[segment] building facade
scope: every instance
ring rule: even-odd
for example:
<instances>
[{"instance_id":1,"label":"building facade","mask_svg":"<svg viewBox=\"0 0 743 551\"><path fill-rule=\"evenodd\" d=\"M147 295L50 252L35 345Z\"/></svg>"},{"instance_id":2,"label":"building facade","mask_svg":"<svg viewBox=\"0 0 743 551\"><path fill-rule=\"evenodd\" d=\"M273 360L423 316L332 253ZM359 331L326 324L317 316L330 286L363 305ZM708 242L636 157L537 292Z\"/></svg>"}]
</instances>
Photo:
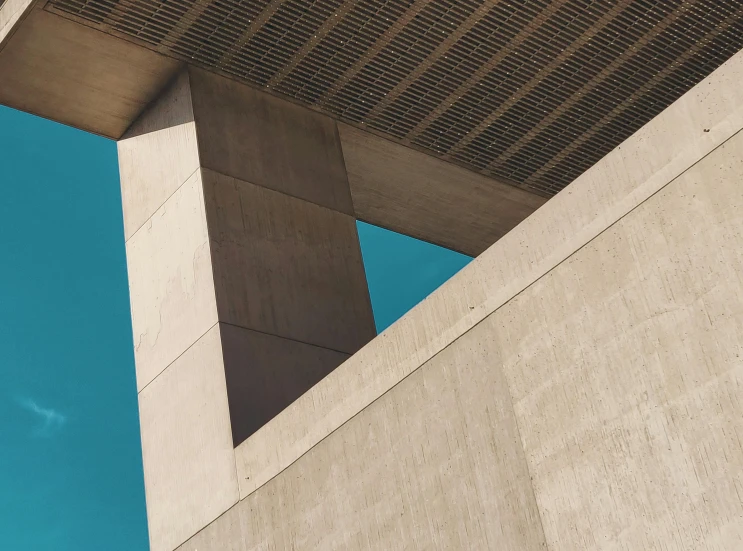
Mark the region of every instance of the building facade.
<instances>
[{"instance_id":1,"label":"building facade","mask_svg":"<svg viewBox=\"0 0 743 551\"><path fill-rule=\"evenodd\" d=\"M737 1L544 0L540 1L302 1L4 0L0 5L0 103L118 140L150 540L153 551L290 549L743 550L743 407L740 400L743 375L743 186L743 6ZM355 225L358 219L476 256L472 263L381 335L376 336Z\"/></svg>"}]
</instances>

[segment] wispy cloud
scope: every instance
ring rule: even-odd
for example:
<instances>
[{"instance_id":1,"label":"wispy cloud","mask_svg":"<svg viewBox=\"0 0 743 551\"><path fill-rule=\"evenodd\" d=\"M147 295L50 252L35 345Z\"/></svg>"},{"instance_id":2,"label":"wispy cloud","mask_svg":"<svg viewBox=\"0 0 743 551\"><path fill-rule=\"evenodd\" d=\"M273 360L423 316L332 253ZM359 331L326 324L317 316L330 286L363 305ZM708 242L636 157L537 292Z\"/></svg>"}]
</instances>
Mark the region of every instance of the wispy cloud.
<instances>
[{"instance_id":1,"label":"wispy cloud","mask_svg":"<svg viewBox=\"0 0 743 551\"><path fill-rule=\"evenodd\" d=\"M18 402L20 406L37 416L40 422L33 434L40 436L49 436L62 427L67 422L67 417L60 412L54 409L41 406L35 400L28 398L19 398Z\"/></svg>"}]
</instances>

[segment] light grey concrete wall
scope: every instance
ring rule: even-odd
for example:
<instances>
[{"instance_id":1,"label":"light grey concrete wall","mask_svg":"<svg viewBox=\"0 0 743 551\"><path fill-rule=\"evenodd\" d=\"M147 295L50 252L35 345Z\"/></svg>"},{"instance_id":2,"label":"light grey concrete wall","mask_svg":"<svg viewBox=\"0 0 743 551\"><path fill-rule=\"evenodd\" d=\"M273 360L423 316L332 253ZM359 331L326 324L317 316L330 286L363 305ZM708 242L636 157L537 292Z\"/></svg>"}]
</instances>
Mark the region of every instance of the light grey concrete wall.
<instances>
[{"instance_id":1,"label":"light grey concrete wall","mask_svg":"<svg viewBox=\"0 0 743 551\"><path fill-rule=\"evenodd\" d=\"M602 160L469 265L305 394L289 408L235 450L243 498L286 468L339 427L474 326L568 258L575 252L718 147L743 127L743 87L738 86L743 74L743 53L739 53Z\"/></svg>"},{"instance_id":2,"label":"light grey concrete wall","mask_svg":"<svg viewBox=\"0 0 743 551\"><path fill-rule=\"evenodd\" d=\"M503 369L503 354L491 344L490 336L494 323L481 323L342 426L279 475L241 501L179 549L183 551L324 550L372 549L389 551L414 549L539 551L545 549L545 541Z\"/></svg>"},{"instance_id":3,"label":"light grey concrete wall","mask_svg":"<svg viewBox=\"0 0 743 551\"><path fill-rule=\"evenodd\" d=\"M743 54L737 55L491 248L410 313L370 343L235 450L241 501L180 548L184 551L228 549L619 549L743 549L743 452L739 439L743 426L740 383L743 340L743 192L743 88Z\"/></svg>"},{"instance_id":4,"label":"light grey concrete wall","mask_svg":"<svg viewBox=\"0 0 743 551\"><path fill-rule=\"evenodd\" d=\"M489 334L489 345L499 350L547 540L551 549L735 550L743 548L743 298L743 132L737 133L489 317L495 324Z\"/></svg>"}]
</instances>

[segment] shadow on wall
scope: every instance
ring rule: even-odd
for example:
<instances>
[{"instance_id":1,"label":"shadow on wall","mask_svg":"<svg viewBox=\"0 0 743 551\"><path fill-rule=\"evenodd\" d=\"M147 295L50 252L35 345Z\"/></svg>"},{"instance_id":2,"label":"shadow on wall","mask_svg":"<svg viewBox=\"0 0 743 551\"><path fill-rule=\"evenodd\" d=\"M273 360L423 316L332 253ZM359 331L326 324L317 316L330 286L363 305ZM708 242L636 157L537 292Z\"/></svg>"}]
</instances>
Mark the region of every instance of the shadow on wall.
<instances>
[{"instance_id":1,"label":"shadow on wall","mask_svg":"<svg viewBox=\"0 0 743 551\"><path fill-rule=\"evenodd\" d=\"M377 331L380 333L396 321L470 262L473 258L454 251L362 222L356 222Z\"/></svg>"}]
</instances>

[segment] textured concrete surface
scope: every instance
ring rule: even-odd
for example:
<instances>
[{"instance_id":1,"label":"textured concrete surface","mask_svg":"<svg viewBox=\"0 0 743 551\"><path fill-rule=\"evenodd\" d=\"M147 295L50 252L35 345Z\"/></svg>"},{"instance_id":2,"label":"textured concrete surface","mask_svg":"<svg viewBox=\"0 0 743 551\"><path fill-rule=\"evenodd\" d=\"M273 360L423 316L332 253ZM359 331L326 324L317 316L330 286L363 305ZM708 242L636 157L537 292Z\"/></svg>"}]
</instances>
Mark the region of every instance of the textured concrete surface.
<instances>
[{"instance_id":1,"label":"textured concrete surface","mask_svg":"<svg viewBox=\"0 0 743 551\"><path fill-rule=\"evenodd\" d=\"M181 66L180 62L129 42L112 38L98 31L42 10L43 2L37 2L25 18L7 20L15 25L0 27L0 35L12 32L6 41L0 40L0 104L9 106L107 137L118 138L175 74ZM17 0L11 0L7 10L18 9Z\"/></svg>"},{"instance_id":2,"label":"textured concrete surface","mask_svg":"<svg viewBox=\"0 0 743 551\"><path fill-rule=\"evenodd\" d=\"M481 253L546 202L545 198L484 176L345 124L338 124L355 214L361 220L474 256Z\"/></svg>"},{"instance_id":3,"label":"textured concrete surface","mask_svg":"<svg viewBox=\"0 0 743 551\"><path fill-rule=\"evenodd\" d=\"M127 236L127 254L138 388L148 407L141 408L151 546L154 551L170 551L233 504L238 494L233 448L376 335L355 222L349 214L285 193L284 185L304 183L314 199L338 198L337 188L343 185L348 206L350 198L334 122L313 114L290 125L296 106L273 99L269 106L255 91L235 95L232 82L215 87L225 95L216 101L213 76L198 71L180 74L119 142L122 190ZM256 176L259 184L247 182L205 167L204 158L223 164L226 171ZM230 469L225 468L225 433L229 442ZM195 400L195 413L183 414L189 400ZM229 142L215 135L224 124ZM328 146L325 160L312 149ZM328 129L334 130L325 142L316 138ZM296 152L295 166L283 162ZM335 158L335 167L316 164ZM194 364L209 365L196 375ZM218 432L207 437L200 432L212 428ZM212 111L207 108L207 100L214 100ZM200 356L191 359L197 347Z\"/></svg>"},{"instance_id":4,"label":"textured concrete surface","mask_svg":"<svg viewBox=\"0 0 743 551\"><path fill-rule=\"evenodd\" d=\"M489 321L475 328L336 431L280 475L246 498L184 545L180 551L243 551L263 549L328 550L368 549L389 550L420 549L449 549L542 551L546 547L507 386L501 369L502 357L490 338L494 323Z\"/></svg>"},{"instance_id":5,"label":"textured concrete surface","mask_svg":"<svg viewBox=\"0 0 743 551\"><path fill-rule=\"evenodd\" d=\"M211 245L219 321L350 354L371 340L376 333L354 217L294 197L203 169L205 202Z\"/></svg>"},{"instance_id":6,"label":"textured concrete surface","mask_svg":"<svg viewBox=\"0 0 743 551\"><path fill-rule=\"evenodd\" d=\"M345 360L348 354L226 324L220 324L224 368L228 394L233 442L237 446Z\"/></svg>"},{"instance_id":7,"label":"textured concrete surface","mask_svg":"<svg viewBox=\"0 0 743 551\"><path fill-rule=\"evenodd\" d=\"M719 90L705 83L661 117L661 124L678 123L677 132L647 127L565 192L596 217L571 245L573 250L533 279L522 273L521 286L485 315L470 324L424 362L404 371L416 352L411 338L400 366L401 346L388 337L404 320L382 334L235 450L242 501L179 549L375 549L485 549L668 550L737 550L743 546L743 445L743 407L740 403L743 355L743 187L743 127L739 88L734 85L741 56L710 78ZM409 315L423 332L433 330L430 306L439 298L463 301L474 296L458 292L463 279L478 294L487 276L498 279L497 260L511 233ZM550 228L550 203L516 230L526 267L527 245L537 247L555 232L518 233L522 229ZM503 497L505 509L472 499L473 477L493 484L478 495ZM656 142L665 159L639 157ZM345 397L370 400L355 412ZM509 534L502 532L501 517L520 528ZM399 377L375 397L368 390ZM473 524L480 515L490 521L485 532ZM526 528L533 540L511 540ZM598 184L618 184L611 193ZM472 301L469 310L485 307ZM481 271L488 260L491 272Z\"/></svg>"},{"instance_id":8,"label":"textured concrete surface","mask_svg":"<svg viewBox=\"0 0 743 551\"><path fill-rule=\"evenodd\" d=\"M718 148L492 315L498 323L489 340L501 353L550 549L738 550L743 547L743 283L743 131Z\"/></svg>"},{"instance_id":9,"label":"textured concrete surface","mask_svg":"<svg viewBox=\"0 0 743 551\"><path fill-rule=\"evenodd\" d=\"M235 503L238 497L225 377L223 368L219 326L215 325L191 346L158 377L139 394L140 419L148 519L151 548L154 551L174 548L195 532L194 527L203 527Z\"/></svg>"},{"instance_id":10,"label":"textured concrete surface","mask_svg":"<svg viewBox=\"0 0 743 551\"><path fill-rule=\"evenodd\" d=\"M343 124L344 137L342 149L338 126L332 117L274 96L271 89L260 90L214 73L190 67L194 95L189 101L167 106L162 93L186 65L162 53L164 48L122 39L75 15L41 1L31 5L28 0L6 0L0 13L0 103L114 139L124 138L121 171L141 171L131 177L152 178L150 184L142 186L134 197L124 197L127 239L183 181L181 173L193 167L195 146L200 166L336 210L382 227L476 256L543 203L543 198L397 143ZM200 139L195 139L191 125L193 114L182 111L185 106L200 113ZM148 134L152 147L137 147L134 143L142 144ZM154 105L158 116L144 113Z\"/></svg>"},{"instance_id":11,"label":"textured concrete surface","mask_svg":"<svg viewBox=\"0 0 743 551\"><path fill-rule=\"evenodd\" d=\"M201 174L198 170L179 188L127 242L126 249L138 390L142 389L217 322L217 310L212 273L213 265L210 253L207 223L205 212Z\"/></svg>"},{"instance_id":12,"label":"textured concrete surface","mask_svg":"<svg viewBox=\"0 0 743 551\"><path fill-rule=\"evenodd\" d=\"M158 101L148 108L117 143L122 195L125 235L127 241L200 166L197 139L188 73L183 71L164 91Z\"/></svg>"},{"instance_id":13,"label":"textured concrete surface","mask_svg":"<svg viewBox=\"0 0 743 551\"><path fill-rule=\"evenodd\" d=\"M743 126L743 87L738 86L743 74L743 56L743 52L734 57L541 208L397 322L389 328L236 449L241 497L246 496L286 468L319 442L460 336L563 261L619 219L712 151Z\"/></svg>"},{"instance_id":14,"label":"textured concrete surface","mask_svg":"<svg viewBox=\"0 0 743 551\"><path fill-rule=\"evenodd\" d=\"M0 51L13 33L19 27L18 22L30 12L33 4L33 0L3 0L0 4Z\"/></svg>"},{"instance_id":15,"label":"textured concrete surface","mask_svg":"<svg viewBox=\"0 0 743 551\"><path fill-rule=\"evenodd\" d=\"M353 212L340 143L335 122L326 116L258 91L249 86L191 67L193 91L194 111L199 122L199 148L202 166L239 179L274 190L351 215Z\"/></svg>"}]
</instances>

